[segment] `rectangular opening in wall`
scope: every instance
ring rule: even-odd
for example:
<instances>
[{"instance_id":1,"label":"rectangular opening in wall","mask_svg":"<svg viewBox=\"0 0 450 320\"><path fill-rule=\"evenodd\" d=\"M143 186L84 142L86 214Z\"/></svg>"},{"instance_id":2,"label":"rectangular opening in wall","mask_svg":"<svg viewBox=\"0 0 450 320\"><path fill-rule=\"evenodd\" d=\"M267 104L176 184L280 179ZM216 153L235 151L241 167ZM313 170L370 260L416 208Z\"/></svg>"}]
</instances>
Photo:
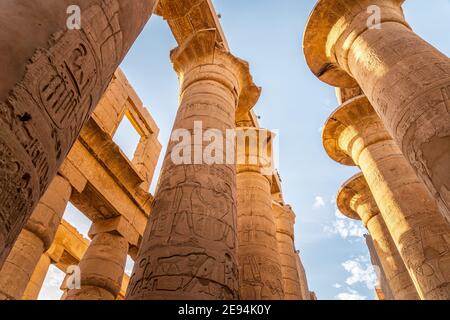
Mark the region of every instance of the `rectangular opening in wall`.
<instances>
[{"instance_id":1,"label":"rectangular opening in wall","mask_svg":"<svg viewBox=\"0 0 450 320\"><path fill-rule=\"evenodd\" d=\"M129 160L132 160L135 152L141 139L141 136L133 124L131 116L129 114L125 114L116 131L113 137L113 140L119 147Z\"/></svg>"}]
</instances>

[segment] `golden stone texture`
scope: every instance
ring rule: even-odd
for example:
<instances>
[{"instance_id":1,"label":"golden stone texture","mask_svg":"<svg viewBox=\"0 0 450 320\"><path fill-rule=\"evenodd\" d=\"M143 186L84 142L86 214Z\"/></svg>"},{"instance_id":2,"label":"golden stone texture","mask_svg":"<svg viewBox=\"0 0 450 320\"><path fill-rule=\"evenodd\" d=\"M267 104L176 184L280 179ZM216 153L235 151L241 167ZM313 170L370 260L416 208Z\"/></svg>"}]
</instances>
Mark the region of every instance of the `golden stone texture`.
<instances>
[{"instance_id":1,"label":"golden stone texture","mask_svg":"<svg viewBox=\"0 0 450 320\"><path fill-rule=\"evenodd\" d=\"M8 299L21 299L32 277L34 271L45 251L51 246L61 220L65 209L71 195L72 189L68 181L58 175L52 182L19 236L4 264L0 272L0 300Z\"/></svg>"},{"instance_id":2,"label":"golden stone texture","mask_svg":"<svg viewBox=\"0 0 450 320\"><path fill-rule=\"evenodd\" d=\"M257 135L256 144L248 143L237 152L246 162L237 165L237 212L239 276L240 283L239 287L240 299L247 300L280 300L284 298L284 290L283 279L278 248L276 219L272 210L272 198L271 191L272 175L266 176L262 172L265 162L263 158L266 155L271 156L271 143L263 144L259 140L264 138L271 140L272 134L260 133L261 129L249 127L239 127L237 135L242 136L253 133ZM260 146L265 146L269 150L260 150ZM257 160L255 164L251 164L250 158Z\"/></svg>"},{"instance_id":3,"label":"golden stone texture","mask_svg":"<svg viewBox=\"0 0 450 320\"><path fill-rule=\"evenodd\" d=\"M157 1L149 0L122 1L116 0L88 0L78 1L83 16L81 30L71 30L67 28L67 8L74 3L68 0L16 0L13 4L9 1L0 1L0 40L9 44L0 47L0 153L2 161L0 168L0 267L2 266L12 246L40 199L55 176L83 126L89 118L107 87L114 72L145 25L152 13Z\"/></svg>"},{"instance_id":4,"label":"golden stone texture","mask_svg":"<svg viewBox=\"0 0 450 320\"><path fill-rule=\"evenodd\" d=\"M307 62L313 73L323 81L334 86L350 88L359 84L383 122L387 130L400 147L406 159L438 202L442 214L450 221L450 59L415 34L405 20L401 6L405 0L319 0L309 19L304 36L303 46ZM377 5L381 11L381 25L377 28L372 28L368 23L371 14L367 10L370 5Z\"/></svg>"},{"instance_id":5,"label":"golden stone texture","mask_svg":"<svg viewBox=\"0 0 450 320\"><path fill-rule=\"evenodd\" d=\"M191 165L175 165L171 158L172 152L175 142L169 142L160 177L150 218L131 280L127 299L238 299L238 274L236 258L237 243L236 216L236 165L218 164L197 164L198 159L191 158ZM246 112L256 103L247 104L249 88L256 88L251 80L248 64L233 56L223 48L216 46L216 30L205 30L196 33L184 44L172 51L171 57L181 84L180 105L173 129L187 129L194 135L194 121L201 121L204 130L217 129L225 135L225 130L235 128L235 113ZM207 142L203 141L199 145L207 146Z\"/></svg>"},{"instance_id":6,"label":"golden stone texture","mask_svg":"<svg viewBox=\"0 0 450 320\"><path fill-rule=\"evenodd\" d=\"M400 150L387 131L365 96L359 96L347 101L332 114L325 126L323 134L323 140L326 151L335 161L348 165L357 165L361 168L388 229L422 299L441 299L445 300L450 298L450 227L440 213L436 203L403 156Z\"/></svg>"},{"instance_id":7,"label":"golden stone texture","mask_svg":"<svg viewBox=\"0 0 450 320\"><path fill-rule=\"evenodd\" d=\"M358 174L344 184L338 194L336 203L339 209L343 214L352 219L361 220L368 230L372 238L376 253L380 261L382 269L385 274L392 293L395 300L420 300L412 280L388 230L373 197L365 179L362 174Z\"/></svg>"},{"instance_id":8,"label":"golden stone texture","mask_svg":"<svg viewBox=\"0 0 450 320\"><path fill-rule=\"evenodd\" d=\"M50 264L54 264L65 273L68 267L79 264L86 251L90 252L90 261L96 261L94 266L82 260L83 269L91 275L83 281L90 284L86 290L72 292L63 285L65 299L124 299L128 276L121 282L118 277L123 276L123 268L119 268L113 263L112 269L115 273L112 283L102 286L97 282L108 282L101 278L111 264L107 256L117 255L116 260L125 259L127 254L135 257L142 238L153 198L148 192L161 148L158 139L158 128L120 69L114 73L112 81L90 119L83 128L79 137L60 169L60 174L56 177L39 203L15 244L0 275L1 291L1 299L23 299L32 300L37 298ZM64 222L60 224L68 200L94 222L90 232L91 237L101 233L113 234L124 239L116 241L116 246L101 246L106 258L103 260L94 247L89 250L89 241L83 238L70 226ZM130 120L141 137L133 159L128 159L112 139L121 121L125 116ZM117 251L120 247L128 250ZM118 294L117 287L121 289Z\"/></svg>"}]
</instances>

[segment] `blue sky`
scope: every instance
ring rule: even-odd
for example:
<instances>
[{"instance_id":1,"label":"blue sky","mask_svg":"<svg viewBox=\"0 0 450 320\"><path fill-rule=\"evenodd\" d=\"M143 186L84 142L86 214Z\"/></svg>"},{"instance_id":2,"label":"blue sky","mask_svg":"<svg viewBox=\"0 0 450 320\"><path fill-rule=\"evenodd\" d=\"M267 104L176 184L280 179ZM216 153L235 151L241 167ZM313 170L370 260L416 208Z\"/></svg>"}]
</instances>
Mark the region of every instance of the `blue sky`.
<instances>
[{"instance_id":1,"label":"blue sky","mask_svg":"<svg viewBox=\"0 0 450 320\"><path fill-rule=\"evenodd\" d=\"M263 87L263 94L255 109L262 127L279 130L279 148L280 154L279 169L283 182L283 189L286 202L292 205L297 215L296 232L296 246L300 251L307 273L310 289L316 292L319 299L374 299L373 276L363 235L365 231L360 223L351 221L336 214L334 200L336 192L345 181L357 172L357 168L345 167L334 162L326 155L321 143L321 127L337 105L334 89L316 79L307 68L301 49L301 40L306 20L316 1L312 0L213 0L217 12L222 15L221 22L233 54L248 61L256 84ZM121 66L128 78L161 129L160 140L165 150L178 105L178 81L169 61L169 52L176 44L166 23L159 17L153 16ZM404 7L407 20L418 34L449 56L450 50L450 0L407 0ZM54 285L62 275L52 268L40 298L58 296ZM85 233L90 223L70 206L65 217ZM125 148L132 143L123 139L120 144Z\"/></svg>"}]
</instances>

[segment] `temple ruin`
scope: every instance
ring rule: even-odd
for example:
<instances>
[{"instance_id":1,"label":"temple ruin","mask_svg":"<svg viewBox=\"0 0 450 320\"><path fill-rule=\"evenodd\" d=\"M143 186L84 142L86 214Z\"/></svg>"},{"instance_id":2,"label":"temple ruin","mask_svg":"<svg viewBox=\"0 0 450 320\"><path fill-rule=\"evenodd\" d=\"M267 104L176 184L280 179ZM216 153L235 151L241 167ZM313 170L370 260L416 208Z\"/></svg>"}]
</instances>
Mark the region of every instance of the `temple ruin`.
<instances>
[{"instance_id":1,"label":"temple ruin","mask_svg":"<svg viewBox=\"0 0 450 320\"><path fill-rule=\"evenodd\" d=\"M10 18L1 22L0 39L13 42L13 26L23 24L17 33L34 33L27 44L0 49L0 65L5 68L0 78L0 300L36 300L51 264L67 275L61 284L62 300L317 300L316 294L310 290L301 254L295 246L295 212L285 200L280 175L273 165L273 133L261 127L253 110L263 90L253 80L250 64L232 53L211 0L82 0L83 26L73 31L66 28L68 0L35 0L22 3L34 11L32 24L26 23L19 6L0 3L0 12ZM335 88L339 106L330 116L323 129L323 145L330 158L345 166L357 166L361 172L348 180L337 193L336 204L345 217L363 222L367 230L366 242L380 280L375 292L379 300L450 300L450 59L414 33L403 16L402 0L319 0L309 19L303 39L304 56L314 76ZM179 106L171 133L187 133L195 152L187 157L173 140L162 153L158 126L119 66L152 14L164 17L178 45L169 55L179 81ZM140 138L133 157L129 158L112 139L124 119L130 122ZM196 138L199 122L202 130L221 136L235 135L216 148L210 164L196 156L195 150L209 151L210 143ZM69 202L91 221L88 240L63 218ZM382 10L381 28L369 27L367 7L375 4ZM130 276L124 269L128 255L135 263ZM161 172L155 172L160 156L163 160ZM154 195L149 190L153 181L158 181ZM175 163L174 154L181 155L182 161Z\"/></svg>"}]
</instances>

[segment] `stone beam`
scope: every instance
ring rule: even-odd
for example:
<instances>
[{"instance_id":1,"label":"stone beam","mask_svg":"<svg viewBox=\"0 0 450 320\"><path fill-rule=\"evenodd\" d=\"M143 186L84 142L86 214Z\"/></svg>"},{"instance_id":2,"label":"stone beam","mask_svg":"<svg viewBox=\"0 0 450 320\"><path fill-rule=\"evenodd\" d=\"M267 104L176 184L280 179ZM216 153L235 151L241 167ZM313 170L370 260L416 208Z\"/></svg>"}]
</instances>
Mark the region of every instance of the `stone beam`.
<instances>
[{"instance_id":1,"label":"stone beam","mask_svg":"<svg viewBox=\"0 0 450 320\"><path fill-rule=\"evenodd\" d=\"M67 10L74 2L70 0L0 1L0 41L9 44L0 48L0 151L3 163L0 169L0 263L1 267L19 234L50 183L57 173L60 166L107 87L113 74L150 17L158 1L154 0L121 1L117 0L79 0L75 2L80 8L82 20L80 28L69 31Z\"/></svg>"}]
</instances>

